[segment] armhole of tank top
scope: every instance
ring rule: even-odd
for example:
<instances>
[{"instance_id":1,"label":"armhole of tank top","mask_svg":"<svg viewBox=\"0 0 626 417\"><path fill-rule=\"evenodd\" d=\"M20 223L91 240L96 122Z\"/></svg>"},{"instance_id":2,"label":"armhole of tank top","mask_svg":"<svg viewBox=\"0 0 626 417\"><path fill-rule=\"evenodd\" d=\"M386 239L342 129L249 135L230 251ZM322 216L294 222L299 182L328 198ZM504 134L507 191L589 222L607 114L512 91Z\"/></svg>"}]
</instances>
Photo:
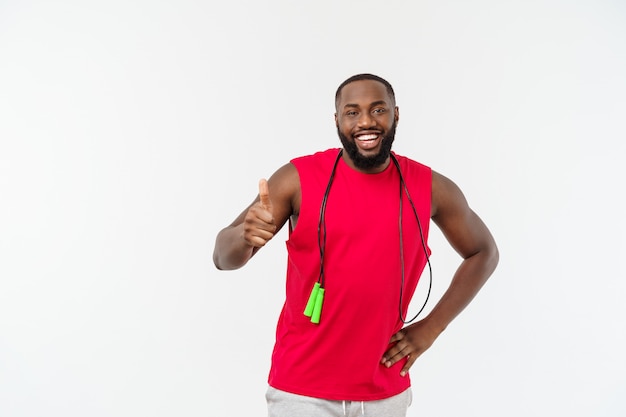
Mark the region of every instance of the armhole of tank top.
<instances>
[{"instance_id":1,"label":"armhole of tank top","mask_svg":"<svg viewBox=\"0 0 626 417\"><path fill-rule=\"evenodd\" d=\"M295 233L300 217L302 209L302 198L303 194L301 177L300 173L300 169L297 163L294 163L295 159L290 161L290 162L294 167L296 171L296 174L298 178L299 200L299 206L297 212L297 219L294 223L293 219L294 215L293 213L288 219L288 239L291 239L293 233Z\"/></svg>"}]
</instances>

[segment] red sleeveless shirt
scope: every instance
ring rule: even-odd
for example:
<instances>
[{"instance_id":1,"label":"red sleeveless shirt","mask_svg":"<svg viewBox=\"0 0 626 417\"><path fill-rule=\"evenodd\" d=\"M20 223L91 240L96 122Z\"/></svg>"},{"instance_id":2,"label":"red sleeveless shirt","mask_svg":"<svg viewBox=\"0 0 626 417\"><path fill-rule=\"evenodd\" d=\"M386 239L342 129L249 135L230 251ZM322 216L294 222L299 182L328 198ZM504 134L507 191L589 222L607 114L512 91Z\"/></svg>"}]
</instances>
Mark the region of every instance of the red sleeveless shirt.
<instances>
[{"instance_id":1,"label":"red sleeveless shirt","mask_svg":"<svg viewBox=\"0 0 626 417\"><path fill-rule=\"evenodd\" d=\"M401 277L399 219L400 201L400 177L393 162L379 174L366 174L354 170L340 159L327 201L325 219L327 233L324 259L325 297L319 325L314 324L303 314L310 292L319 276L320 252L318 245L318 226L321 204L339 149L330 150L291 160L299 172L302 198L298 221L287 242L288 258L286 286L286 300L279 318L268 383L275 388L297 394L332 400L368 401L382 399L401 393L410 386L410 377L400 377L400 370L406 361L401 361L390 368L381 365L382 355L389 346L389 338L403 326L399 313ZM402 309L404 316L426 262L417 222L407 197L403 192L403 235L405 278ZM428 237L431 202L431 168L396 154L403 176L420 219L424 240Z\"/></svg>"}]
</instances>

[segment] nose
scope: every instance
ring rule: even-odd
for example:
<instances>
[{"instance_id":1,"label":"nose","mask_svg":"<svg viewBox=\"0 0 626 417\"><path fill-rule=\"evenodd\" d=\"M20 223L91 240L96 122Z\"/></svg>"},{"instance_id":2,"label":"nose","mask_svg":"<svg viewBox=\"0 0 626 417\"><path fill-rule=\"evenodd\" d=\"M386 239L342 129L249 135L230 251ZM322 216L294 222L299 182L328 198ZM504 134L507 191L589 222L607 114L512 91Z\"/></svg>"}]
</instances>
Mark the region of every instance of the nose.
<instances>
[{"instance_id":1,"label":"nose","mask_svg":"<svg viewBox=\"0 0 626 417\"><path fill-rule=\"evenodd\" d=\"M374 119L370 113L368 112L363 112L360 116L357 123L359 128L366 128L373 127L376 123Z\"/></svg>"}]
</instances>

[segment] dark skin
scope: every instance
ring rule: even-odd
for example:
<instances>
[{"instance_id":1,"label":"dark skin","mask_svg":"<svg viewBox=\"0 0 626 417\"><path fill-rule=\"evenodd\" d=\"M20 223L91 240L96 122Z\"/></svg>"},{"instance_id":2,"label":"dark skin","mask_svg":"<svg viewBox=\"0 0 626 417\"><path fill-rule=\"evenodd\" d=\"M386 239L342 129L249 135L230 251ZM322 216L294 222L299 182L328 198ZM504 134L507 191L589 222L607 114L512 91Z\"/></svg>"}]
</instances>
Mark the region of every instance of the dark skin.
<instances>
[{"instance_id":1,"label":"dark skin","mask_svg":"<svg viewBox=\"0 0 626 417\"><path fill-rule=\"evenodd\" d=\"M462 258L449 287L431 312L423 319L400 330L390 337L391 346L384 354L380 361L387 368L406 357L407 361L400 372L404 377L418 357L428 349L449 324L472 300L493 272L498 262L499 255L494 239L485 224L469 206L463 194L454 182L433 170L432 175L432 190L431 219L438 226L449 243ZM240 268L248 262L254 254L276 235L290 218L295 229L297 223L301 199L299 176L295 167L289 163L277 170L270 178L259 182L259 196L233 222L218 233L213 258L216 268L226 270ZM399 110L382 83L371 80L360 80L348 84L342 89L336 108L335 121L340 132L355 143L360 154L364 156L371 156L380 151L382 138L399 118ZM381 172L389 165L390 159L377 166L364 170L357 167L345 151L342 157L349 167L367 173Z\"/></svg>"}]
</instances>

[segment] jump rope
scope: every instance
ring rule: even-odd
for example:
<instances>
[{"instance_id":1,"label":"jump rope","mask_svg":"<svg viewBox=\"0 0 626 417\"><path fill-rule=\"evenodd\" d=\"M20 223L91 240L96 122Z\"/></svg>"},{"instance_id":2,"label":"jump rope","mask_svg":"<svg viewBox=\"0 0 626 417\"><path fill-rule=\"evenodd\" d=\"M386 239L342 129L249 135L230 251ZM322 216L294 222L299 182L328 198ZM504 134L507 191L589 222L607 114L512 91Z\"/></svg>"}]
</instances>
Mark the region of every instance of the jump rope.
<instances>
[{"instance_id":1,"label":"jump rope","mask_svg":"<svg viewBox=\"0 0 626 417\"><path fill-rule=\"evenodd\" d=\"M399 215L399 241L401 273L400 296L398 310L400 319L404 324L408 324L412 322L422 313L429 299L433 282L432 269L420 219L405 182L398 162L394 154L389 154L396 168L400 178L399 197L400 204ZM403 301L403 292L405 281L405 267L402 223L403 217L403 197L405 194L417 221L422 246L426 259L429 271L429 284L427 293L424 303L414 317L407 321L402 309ZM336 171L338 163L344 150L340 150L335 160L325 192L322 200L318 225L318 245L320 253L320 272L317 280L312 290L304 311L304 315L310 318L312 323L319 325L325 293L324 259L326 246L326 232L325 213L329 195Z\"/></svg>"}]
</instances>

